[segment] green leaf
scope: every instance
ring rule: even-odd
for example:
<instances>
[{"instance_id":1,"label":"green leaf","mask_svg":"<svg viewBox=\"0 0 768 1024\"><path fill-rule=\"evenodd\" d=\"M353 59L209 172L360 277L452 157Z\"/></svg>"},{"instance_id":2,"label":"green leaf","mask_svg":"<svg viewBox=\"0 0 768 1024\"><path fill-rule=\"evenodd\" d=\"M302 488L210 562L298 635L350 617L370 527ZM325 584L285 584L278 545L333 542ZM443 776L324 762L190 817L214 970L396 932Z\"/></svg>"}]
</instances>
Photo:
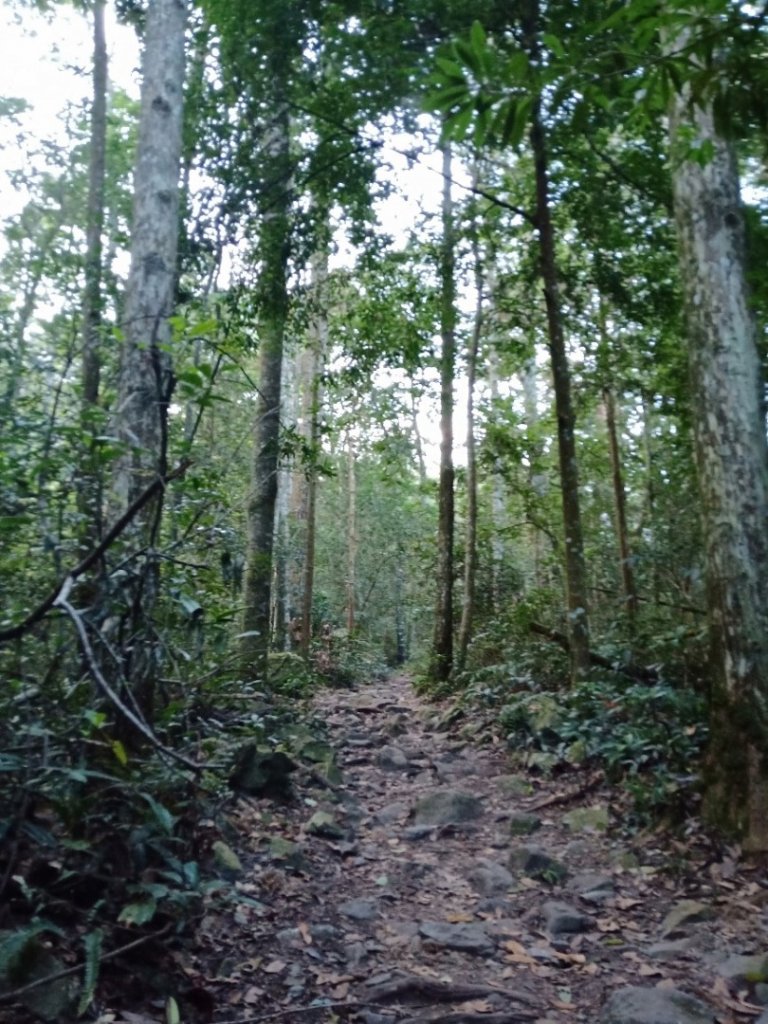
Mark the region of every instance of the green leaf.
<instances>
[{"instance_id":1,"label":"green leaf","mask_svg":"<svg viewBox=\"0 0 768 1024\"><path fill-rule=\"evenodd\" d=\"M121 923L132 925L140 925L148 923L153 918L157 908L157 902L153 899L149 898L144 900L131 903L126 905L121 911L117 919Z\"/></svg>"},{"instance_id":2,"label":"green leaf","mask_svg":"<svg viewBox=\"0 0 768 1024\"><path fill-rule=\"evenodd\" d=\"M114 740L111 745L113 753L122 766L126 766L128 762L128 757L123 743L119 740Z\"/></svg>"},{"instance_id":3,"label":"green leaf","mask_svg":"<svg viewBox=\"0 0 768 1024\"><path fill-rule=\"evenodd\" d=\"M558 37L550 33L544 33L542 39L547 48L560 60L565 59L566 54L562 43Z\"/></svg>"},{"instance_id":4,"label":"green leaf","mask_svg":"<svg viewBox=\"0 0 768 1024\"><path fill-rule=\"evenodd\" d=\"M157 801L149 793L141 793L142 797L148 804L156 821L164 832L168 835L172 834L176 819L164 806Z\"/></svg>"},{"instance_id":5,"label":"green leaf","mask_svg":"<svg viewBox=\"0 0 768 1024\"><path fill-rule=\"evenodd\" d=\"M444 74L448 79L453 80L463 81L464 77L464 73L460 65L456 62L447 58L438 56L435 60L436 65Z\"/></svg>"},{"instance_id":6,"label":"green leaf","mask_svg":"<svg viewBox=\"0 0 768 1024\"><path fill-rule=\"evenodd\" d=\"M457 40L454 46L455 51L458 57L461 61L474 75L480 81L483 77L483 66L480 59L472 47L465 40Z\"/></svg>"},{"instance_id":7,"label":"green leaf","mask_svg":"<svg viewBox=\"0 0 768 1024\"><path fill-rule=\"evenodd\" d=\"M95 991L98 978L103 936L102 930L97 930L87 933L84 937L85 957L83 986L77 1009L77 1015L82 1016L91 1004Z\"/></svg>"},{"instance_id":8,"label":"green leaf","mask_svg":"<svg viewBox=\"0 0 768 1024\"><path fill-rule=\"evenodd\" d=\"M181 1018L178 1005L174 997L169 996L166 1003L165 1012L166 1024L181 1024Z\"/></svg>"},{"instance_id":9,"label":"green leaf","mask_svg":"<svg viewBox=\"0 0 768 1024\"><path fill-rule=\"evenodd\" d=\"M482 25L479 21L475 20L472 25L470 31L470 43L477 56L481 62L487 48L487 35Z\"/></svg>"}]
</instances>

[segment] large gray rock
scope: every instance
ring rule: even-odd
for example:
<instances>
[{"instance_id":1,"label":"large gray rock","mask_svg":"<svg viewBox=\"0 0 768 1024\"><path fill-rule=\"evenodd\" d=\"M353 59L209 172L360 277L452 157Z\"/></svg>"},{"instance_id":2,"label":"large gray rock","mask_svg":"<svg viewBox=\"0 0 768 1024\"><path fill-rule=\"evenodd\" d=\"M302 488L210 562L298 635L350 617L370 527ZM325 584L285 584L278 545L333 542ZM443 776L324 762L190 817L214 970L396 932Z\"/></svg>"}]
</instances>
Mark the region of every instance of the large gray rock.
<instances>
[{"instance_id":1,"label":"large gray rock","mask_svg":"<svg viewBox=\"0 0 768 1024\"><path fill-rule=\"evenodd\" d=\"M419 934L436 945L446 948L479 955L492 955L495 950L495 945L484 928L478 924L450 924L439 922L423 922L419 927Z\"/></svg>"},{"instance_id":2,"label":"large gray rock","mask_svg":"<svg viewBox=\"0 0 768 1024\"><path fill-rule=\"evenodd\" d=\"M521 845L510 852L508 866L511 871L521 872L527 876L552 884L562 883L567 876L567 868L559 861L548 854L540 847L532 845Z\"/></svg>"},{"instance_id":3,"label":"large gray rock","mask_svg":"<svg viewBox=\"0 0 768 1024\"><path fill-rule=\"evenodd\" d=\"M483 805L480 799L469 793L452 789L438 789L417 802L412 812L413 822L416 826L458 824L475 820L483 814Z\"/></svg>"},{"instance_id":4,"label":"large gray rock","mask_svg":"<svg viewBox=\"0 0 768 1024\"><path fill-rule=\"evenodd\" d=\"M677 989L648 988L636 986L630 986L614 992L604 1007L600 1018L601 1024L714 1024L715 1018L714 1010L699 1000Z\"/></svg>"},{"instance_id":5,"label":"large gray rock","mask_svg":"<svg viewBox=\"0 0 768 1024\"><path fill-rule=\"evenodd\" d=\"M480 859L466 877L477 893L487 897L505 893L514 886L514 879L511 873L501 865L490 860Z\"/></svg>"}]
</instances>

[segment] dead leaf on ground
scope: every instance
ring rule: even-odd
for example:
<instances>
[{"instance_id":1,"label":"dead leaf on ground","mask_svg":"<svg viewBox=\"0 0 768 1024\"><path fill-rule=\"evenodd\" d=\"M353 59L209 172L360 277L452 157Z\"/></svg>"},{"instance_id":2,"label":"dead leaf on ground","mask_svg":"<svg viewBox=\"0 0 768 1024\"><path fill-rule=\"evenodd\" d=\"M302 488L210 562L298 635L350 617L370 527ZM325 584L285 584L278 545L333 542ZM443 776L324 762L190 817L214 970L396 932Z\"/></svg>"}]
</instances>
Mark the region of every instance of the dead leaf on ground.
<instances>
[{"instance_id":1,"label":"dead leaf on ground","mask_svg":"<svg viewBox=\"0 0 768 1024\"><path fill-rule=\"evenodd\" d=\"M475 921L474 915L466 913L458 912L456 913L449 913L445 915L445 920L450 923L471 923Z\"/></svg>"},{"instance_id":2,"label":"dead leaf on ground","mask_svg":"<svg viewBox=\"0 0 768 1024\"><path fill-rule=\"evenodd\" d=\"M261 969L268 974L279 974L285 969L287 965L285 961L279 959L275 959Z\"/></svg>"},{"instance_id":3,"label":"dead leaf on ground","mask_svg":"<svg viewBox=\"0 0 768 1024\"><path fill-rule=\"evenodd\" d=\"M311 926L306 922L300 922L297 926L303 940L306 945L311 945L312 943Z\"/></svg>"}]
</instances>

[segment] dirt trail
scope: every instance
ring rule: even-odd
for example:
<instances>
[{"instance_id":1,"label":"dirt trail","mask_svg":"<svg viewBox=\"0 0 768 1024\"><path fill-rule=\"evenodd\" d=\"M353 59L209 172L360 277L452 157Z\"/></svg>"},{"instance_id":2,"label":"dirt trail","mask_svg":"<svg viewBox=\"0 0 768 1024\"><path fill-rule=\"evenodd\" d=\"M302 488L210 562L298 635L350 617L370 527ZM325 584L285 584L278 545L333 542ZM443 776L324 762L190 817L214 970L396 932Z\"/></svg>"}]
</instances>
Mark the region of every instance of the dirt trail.
<instances>
[{"instance_id":1,"label":"dirt trail","mask_svg":"<svg viewBox=\"0 0 768 1024\"><path fill-rule=\"evenodd\" d=\"M573 780L549 782L512 774L502 747L477 748L434 728L436 709L415 696L406 678L395 678L357 690L326 692L316 697L316 711L327 725L343 776L333 791L299 784L297 802L282 807L262 800L241 801L231 817L240 833L236 845L243 867L232 912L211 911L202 922L188 973L215 998L214 1021L358 1021L368 1024L438 1020L455 1024L505 1024L519 1021L630 1024L688 1024L756 1020L768 991L737 957L768 953L763 880L728 857L686 873L683 849L648 839L633 848L603 824L611 793L594 788L580 800L559 799Z\"/></svg>"}]
</instances>

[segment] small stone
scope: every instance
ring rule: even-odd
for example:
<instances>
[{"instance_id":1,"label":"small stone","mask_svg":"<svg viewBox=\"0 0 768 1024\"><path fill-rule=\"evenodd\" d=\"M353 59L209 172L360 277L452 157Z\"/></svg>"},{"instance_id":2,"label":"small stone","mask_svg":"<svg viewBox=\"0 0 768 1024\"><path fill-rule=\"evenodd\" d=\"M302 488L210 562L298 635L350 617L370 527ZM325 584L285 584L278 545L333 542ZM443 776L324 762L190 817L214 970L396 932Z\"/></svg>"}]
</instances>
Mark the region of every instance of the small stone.
<instances>
[{"instance_id":1,"label":"small stone","mask_svg":"<svg viewBox=\"0 0 768 1024\"><path fill-rule=\"evenodd\" d=\"M323 945L338 939L341 935L339 929L332 925L326 924L313 924L309 926L309 933L313 942L319 945ZM277 940L282 943L287 944L293 943L299 941L304 942L303 936L298 928L287 928L277 931L276 936Z\"/></svg>"},{"instance_id":2,"label":"small stone","mask_svg":"<svg viewBox=\"0 0 768 1024\"><path fill-rule=\"evenodd\" d=\"M305 826L305 831L309 834L322 838L331 839L343 839L345 836L345 830L341 827L332 814L325 811L320 810L315 812Z\"/></svg>"},{"instance_id":3,"label":"small stone","mask_svg":"<svg viewBox=\"0 0 768 1024\"><path fill-rule=\"evenodd\" d=\"M515 812L510 816L509 823L509 830L511 835L516 836L530 835L541 827L542 823L541 819L536 815L524 812Z\"/></svg>"},{"instance_id":4,"label":"small stone","mask_svg":"<svg viewBox=\"0 0 768 1024\"><path fill-rule=\"evenodd\" d=\"M694 997L675 988L667 989L632 986L619 989L613 993L605 1005L600 1018L601 1024L715 1024L715 1013L713 1009Z\"/></svg>"},{"instance_id":5,"label":"small stone","mask_svg":"<svg viewBox=\"0 0 768 1024\"><path fill-rule=\"evenodd\" d=\"M404 803L399 802L386 805L373 814L373 819L376 824L389 825L394 823L407 814L408 806Z\"/></svg>"},{"instance_id":6,"label":"small stone","mask_svg":"<svg viewBox=\"0 0 768 1024\"><path fill-rule=\"evenodd\" d=\"M602 904L612 897L615 891L612 877L592 872L586 872L574 876L569 883L569 889L579 895L583 901L593 904Z\"/></svg>"},{"instance_id":7,"label":"small stone","mask_svg":"<svg viewBox=\"0 0 768 1024\"><path fill-rule=\"evenodd\" d=\"M509 856L508 866L511 871L519 871L529 877L541 880L551 884L561 883L567 876L567 870L564 864L552 857L539 847L531 845L523 845L512 850Z\"/></svg>"},{"instance_id":8,"label":"small stone","mask_svg":"<svg viewBox=\"0 0 768 1024\"><path fill-rule=\"evenodd\" d=\"M609 820L608 809L600 804L591 807L574 809L563 816L563 823L574 832L605 832L609 826Z\"/></svg>"},{"instance_id":9,"label":"small stone","mask_svg":"<svg viewBox=\"0 0 768 1024\"><path fill-rule=\"evenodd\" d=\"M421 825L419 826L411 826L404 829L403 834L404 838L410 842L418 842L430 837L434 830L433 826L427 825Z\"/></svg>"},{"instance_id":10,"label":"small stone","mask_svg":"<svg viewBox=\"0 0 768 1024\"><path fill-rule=\"evenodd\" d=\"M419 927L419 934L424 938L441 947L481 955L491 955L495 950L495 946L482 926L477 924L449 924L438 922L423 922Z\"/></svg>"},{"instance_id":11,"label":"small stone","mask_svg":"<svg viewBox=\"0 0 768 1024\"><path fill-rule=\"evenodd\" d=\"M438 789L417 802L412 813L414 825L430 825L459 824L477 819L483 814L483 803L472 794L452 789Z\"/></svg>"},{"instance_id":12,"label":"small stone","mask_svg":"<svg viewBox=\"0 0 768 1024\"><path fill-rule=\"evenodd\" d=\"M669 912L662 923L660 931L662 938L673 938L684 934L688 926L716 918L716 912L711 906L692 900L684 900L677 903Z\"/></svg>"},{"instance_id":13,"label":"small stone","mask_svg":"<svg viewBox=\"0 0 768 1024\"><path fill-rule=\"evenodd\" d=\"M576 934L587 931L592 927L592 920L567 903L552 901L548 901L543 904L542 910L546 926L551 935L570 934Z\"/></svg>"},{"instance_id":14,"label":"small stone","mask_svg":"<svg viewBox=\"0 0 768 1024\"><path fill-rule=\"evenodd\" d=\"M529 781L523 776L516 774L500 775L496 780L497 784L502 792L510 796L528 796L533 792L533 788Z\"/></svg>"},{"instance_id":15,"label":"small stone","mask_svg":"<svg viewBox=\"0 0 768 1024\"><path fill-rule=\"evenodd\" d=\"M636 854L630 850L624 849L620 849L611 854L611 862L619 869L628 871L637 869L641 864Z\"/></svg>"},{"instance_id":16,"label":"small stone","mask_svg":"<svg viewBox=\"0 0 768 1024\"><path fill-rule=\"evenodd\" d=\"M376 761L377 765L384 770L393 771L405 771L410 767L410 762L405 752L401 748L394 746L388 745L381 748L377 756Z\"/></svg>"},{"instance_id":17,"label":"small stone","mask_svg":"<svg viewBox=\"0 0 768 1024\"><path fill-rule=\"evenodd\" d=\"M339 912L345 916L358 921L370 921L375 919L378 915L378 909L375 902L371 900L361 899L354 899L339 905Z\"/></svg>"},{"instance_id":18,"label":"small stone","mask_svg":"<svg viewBox=\"0 0 768 1024\"><path fill-rule=\"evenodd\" d=\"M482 858L473 869L468 873L467 878L470 883L477 892L484 896L491 896L504 893L514 886L514 879L511 873L500 864Z\"/></svg>"},{"instance_id":19,"label":"small stone","mask_svg":"<svg viewBox=\"0 0 768 1024\"><path fill-rule=\"evenodd\" d=\"M214 855L214 860L216 868L224 874L231 877L242 874L243 869L242 864L239 858L232 848L226 843L220 840L216 840L212 845L212 851Z\"/></svg>"},{"instance_id":20,"label":"small stone","mask_svg":"<svg viewBox=\"0 0 768 1024\"><path fill-rule=\"evenodd\" d=\"M269 855L272 861L285 866L295 872L303 872L308 870L309 865L301 845L297 844L278 836L270 838L269 845Z\"/></svg>"},{"instance_id":21,"label":"small stone","mask_svg":"<svg viewBox=\"0 0 768 1024\"><path fill-rule=\"evenodd\" d=\"M651 959L663 962L674 962L680 957L691 951L694 943L690 937L651 944L642 951Z\"/></svg>"}]
</instances>

